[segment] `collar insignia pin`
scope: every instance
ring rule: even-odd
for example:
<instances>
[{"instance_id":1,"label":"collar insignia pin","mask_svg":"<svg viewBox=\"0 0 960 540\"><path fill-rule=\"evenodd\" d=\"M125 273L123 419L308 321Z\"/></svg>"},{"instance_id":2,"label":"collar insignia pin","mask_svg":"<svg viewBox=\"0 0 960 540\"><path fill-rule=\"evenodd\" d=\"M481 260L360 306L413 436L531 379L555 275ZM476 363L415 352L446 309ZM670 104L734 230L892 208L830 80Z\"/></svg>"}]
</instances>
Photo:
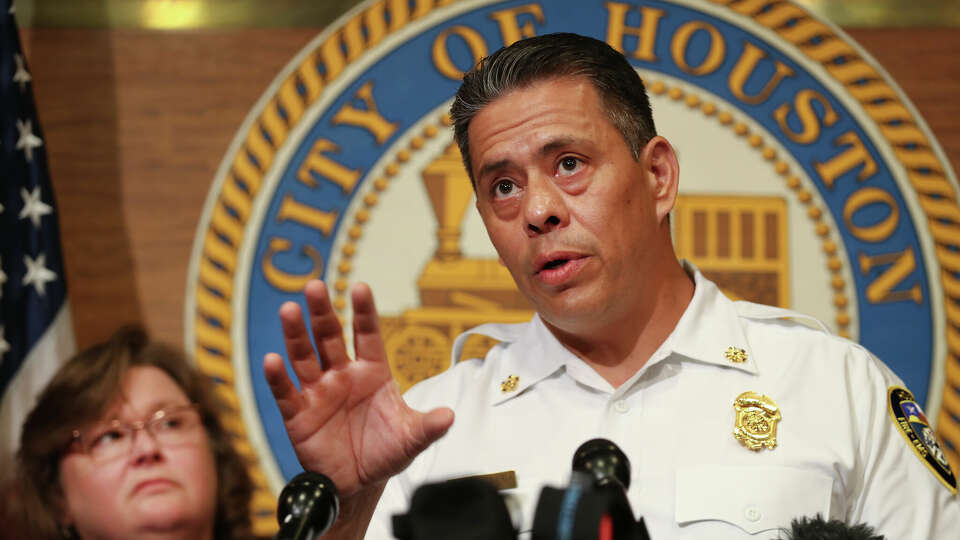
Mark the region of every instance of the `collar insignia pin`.
<instances>
[{"instance_id":1,"label":"collar insignia pin","mask_svg":"<svg viewBox=\"0 0 960 540\"><path fill-rule=\"evenodd\" d=\"M738 395L733 405L736 411L735 429L733 431L734 438L747 448L753 451L758 451L764 448L772 450L777 446L777 424L781 419L781 414L778 406L770 397L749 391Z\"/></svg>"},{"instance_id":2,"label":"collar insignia pin","mask_svg":"<svg viewBox=\"0 0 960 540\"><path fill-rule=\"evenodd\" d=\"M745 350L741 348L731 346L725 351L724 355L727 360L733 363L741 363L746 362L747 358L747 354Z\"/></svg>"},{"instance_id":3,"label":"collar insignia pin","mask_svg":"<svg viewBox=\"0 0 960 540\"><path fill-rule=\"evenodd\" d=\"M500 386L502 393L507 393L515 391L517 387L519 381L519 377L515 375L509 375L506 379L501 382Z\"/></svg>"}]
</instances>

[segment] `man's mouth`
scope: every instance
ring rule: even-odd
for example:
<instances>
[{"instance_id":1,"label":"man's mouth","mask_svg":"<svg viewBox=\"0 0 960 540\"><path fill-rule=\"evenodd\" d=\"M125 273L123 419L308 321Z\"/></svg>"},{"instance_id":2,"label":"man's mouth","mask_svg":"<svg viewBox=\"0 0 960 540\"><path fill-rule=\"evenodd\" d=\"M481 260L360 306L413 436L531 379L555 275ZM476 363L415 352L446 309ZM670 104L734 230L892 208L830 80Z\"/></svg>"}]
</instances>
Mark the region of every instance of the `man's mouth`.
<instances>
[{"instance_id":1,"label":"man's mouth","mask_svg":"<svg viewBox=\"0 0 960 540\"><path fill-rule=\"evenodd\" d=\"M562 259L557 259L549 261L541 267L541 271L553 269L561 266L567 263L571 259L564 258L560 258Z\"/></svg>"},{"instance_id":2,"label":"man's mouth","mask_svg":"<svg viewBox=\"0 0 960 540\"><path fill-rule=\"evenodd\" d=\"M537 279L547 284L554 285L562 284L572 277L586 262L588 258L586 255L568 252L556 252L537 258L535 266L536 270L534 274Z\"/></svg>"},{"instance_id":3,"label":"man's mouth","mask_svg":"<svg viewBox=\"0 0 960 540\"><path fill-rule=\"evenodd\" d=\"M562 267L570 262L585 258L587 256L579 253L563 251L557 251L537 257L534 262L534 268L536 268L536 274L557 269Z\"/></svg>"}]
</instances>

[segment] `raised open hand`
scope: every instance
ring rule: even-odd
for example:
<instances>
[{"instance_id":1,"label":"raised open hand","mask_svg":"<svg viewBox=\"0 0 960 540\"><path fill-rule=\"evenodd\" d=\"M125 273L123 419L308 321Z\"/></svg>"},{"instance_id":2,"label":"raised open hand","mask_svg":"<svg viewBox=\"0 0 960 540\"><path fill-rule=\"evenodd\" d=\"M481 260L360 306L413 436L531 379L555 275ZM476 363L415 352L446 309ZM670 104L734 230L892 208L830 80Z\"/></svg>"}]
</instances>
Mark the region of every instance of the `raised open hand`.
<instances>
[{"instance_id":1,"label":"raised open hand","mask_svg":"<svg viewBox=\"0 0 960 540\"><path fill-rule=\"evenodd\" d=\"M341 326L332 307L325 284L311 280L304 292L309 314L310 328L318 351L313 348L298 304L288 301L279 312L289 359L301 385L299 392L287 375L282 357L275 353L267 354L264 360L264 371L283 418L285 426L298 458L305 469L323 473L333 480L342 496L349 497L367 488L379 487L391 476L401 471L423 450L447 431L453 420L453 412L445 407L423 414L406 406L390 373L371 290L363 283L350 290L353 307L353 327L356 361L348 357Z\"/></svg>"}]
</instances>

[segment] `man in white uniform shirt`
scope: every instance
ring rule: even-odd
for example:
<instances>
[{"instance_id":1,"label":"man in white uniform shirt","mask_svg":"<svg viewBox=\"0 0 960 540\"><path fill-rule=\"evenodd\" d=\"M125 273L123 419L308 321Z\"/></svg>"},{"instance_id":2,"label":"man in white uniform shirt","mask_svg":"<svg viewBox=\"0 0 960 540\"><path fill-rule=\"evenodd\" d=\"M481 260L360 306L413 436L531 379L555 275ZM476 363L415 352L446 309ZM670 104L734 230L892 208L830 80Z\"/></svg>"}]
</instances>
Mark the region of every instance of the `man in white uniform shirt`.
<instances>
[{"instance_id":1,"label":"man in white uniform shirt","mask_svg":"<svg viewBox=\"0 0 960 540\"><path fill-rule=\"evenodd\" d=\"M341 516L326 538L390 538L390 514L405 512L413 490L426 481L514 470L526 530L541 486L566 484L572 452L587 439L605 437L617 442L634 464L629 496L634 512L644 516L653 540L772 538L795 517L819 515L852 523L867 523L891 539L953 538L960 534L960 504L955 497L956 480L935 441L916 435L928 423L896 376L862 347L784 317L803 317L781 309L729 300L694 268L677 260L671 240L668 216L676 200L680 169L672 146L656 133L643 84L626 59L602 42L566 33L523 40L487 58L465 77L452 108L456 139L477 194L477 208L498 254L538 313L529 324L487 325L473 331L502 341L485 358L466 361L419 385L402 398L390 374L370 289L360 284L352 290L356 362L348 359L340 325L321 281L306 286L309 331L298 306L290 302L279 310L289 357L302 386L299 392L288 378L280 355L266 355L264 369L303 468L330 476L341 492Z\"/></svg>"}]
</instances>

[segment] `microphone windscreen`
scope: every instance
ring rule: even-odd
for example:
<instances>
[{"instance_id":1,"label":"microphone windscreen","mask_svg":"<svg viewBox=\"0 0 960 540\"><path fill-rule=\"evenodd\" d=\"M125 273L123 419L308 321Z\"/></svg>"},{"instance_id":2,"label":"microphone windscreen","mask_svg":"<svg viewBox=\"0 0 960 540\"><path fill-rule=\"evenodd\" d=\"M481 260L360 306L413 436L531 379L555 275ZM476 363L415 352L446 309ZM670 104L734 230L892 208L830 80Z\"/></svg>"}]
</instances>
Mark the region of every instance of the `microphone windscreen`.
<instances>
[{"instance_id":1,"label":"microphone windscreen","mask_svg":"<svg viewBox=\"0 0 960 540\"><path fill-rule=\"evenodd\" d=\"M498 490L487 481L476 478L464 478L439 483L423 485L415 491L407 514L393 517L394 537L403 540L416 540L420 539L439 540L512 540L516 538L510 514Z\"/></svg>"},{"instance_id":2,"label":"microphone windscreen","mask_svg":"<svg viewBox=\"0 0 960 540\"><path fill-rule=\"evenodd\" d=\"M613 483L618 484L625 491L629 489L631 478L631 463L625 454L616 444L609 440L601 438L596 438L585 442L578 447L573 456L572 471L586 473L593 476L598 487L603 487Z\"/></svg>"},{"instance_id":3,"label":"microphone windscreen","mask_svg":"<svg viewBox=\"0 0 960 540\"><path fill-rule=\"evenodd\" d=\"M532 540L554 540L558 538L569 538L573 540L589 539L596 540L607 526L610 535L613 539L632 538L638 530L628 503L623 494L604 490L590 491L574 485L565 490L545 486L540 494L535 512L532 533Z\"/></svg>"},{"instance_id":4,"label":"microphone windscreen","mask_svg":"<svg viewBox=\"0 0 960 540\"><path fill-rule=\"evenodd\" d=\"M850 525L838 520L824 520L820 514L813 518L801 517L793 520L791 524L791 531L786 531L787 537L778 537L786 540L886 540L882 535L877 535L871 527L865 524Z\"/></svg>"},{"instance_id":5,"label":"microphone windscreen","mask_svg":"<svg viewBox=\"0 0 960 540\"><path fill-rule=\"evenodd\" d=\"M280 529L276 538L296 540L308 538L323 534L333 525L339 512L339 502L336 486L329 478L319 473L304 471L293 478L283 489L278 500L277 517Z\"/></svg>"}]
</instances>

